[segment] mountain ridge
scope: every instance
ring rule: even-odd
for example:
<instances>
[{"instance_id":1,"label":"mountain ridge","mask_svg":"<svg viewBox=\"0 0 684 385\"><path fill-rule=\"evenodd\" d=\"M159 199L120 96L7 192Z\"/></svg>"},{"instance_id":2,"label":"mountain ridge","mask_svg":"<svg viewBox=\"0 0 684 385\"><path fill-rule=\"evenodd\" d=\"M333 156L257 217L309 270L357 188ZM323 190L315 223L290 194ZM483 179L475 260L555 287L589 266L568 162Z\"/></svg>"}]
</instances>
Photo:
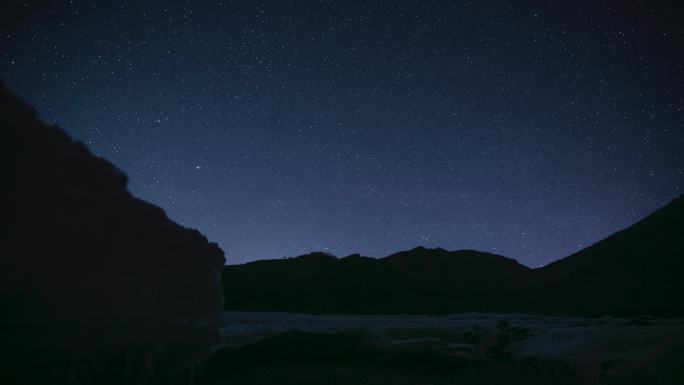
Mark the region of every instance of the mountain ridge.
<instances>
[{"instance_id":1,"label":"mountain ridge","mask_svg":"<svg viewBox=\"0 0 684 385\"><path fill-rule=\"evenodd\" d=\"M281 262L285 260L289 261L300 260L298 261L314 258L328 259L337 261L352 260L359 260L378 261L397 258L409 253L422 252L421 251L453 254L456 253L474 253L499 257L513 262L528 269L532 270L539 269L526 266L514 258L481 250L469 249L463 249L449 250L439 247L430 248L420 245L410 249L400 251L381 257L372 257L363 255L359 253L354 253L344 256L338 256L329 252L316 251L296 256L255 260L237 264L227 264L226 267L231 266L241 266L265 263L274 262ZM416 257L412 253L411 257ZM457 257L459 255L451 255Z\"/></svg>"},{"instance_id":2,"label":"mountain ridge","mask_svg":"<svg viewBox=\"0 0 684 385\"><path fill-rule=\"evenodd\" d=\"M307 313L415 313L438 314L475 311L498 312L523 312L558 315L580 315L584 316L649 314L668 316L684 316L680 292L684 292L684 287L676 277L684 271L684 194L635 223L569 256L539 268L530 268L511 258L481 251L418 247L379 258L365 257L355 253L341 259L326 253L311 253L292 258L256 261L240 265L227 265L224 270L226 310L293 311ZM330 288L330 282L336 282L340 287ZM250 291L258 292L258 299L251 296Z\"/></svg>"}]
</instances>

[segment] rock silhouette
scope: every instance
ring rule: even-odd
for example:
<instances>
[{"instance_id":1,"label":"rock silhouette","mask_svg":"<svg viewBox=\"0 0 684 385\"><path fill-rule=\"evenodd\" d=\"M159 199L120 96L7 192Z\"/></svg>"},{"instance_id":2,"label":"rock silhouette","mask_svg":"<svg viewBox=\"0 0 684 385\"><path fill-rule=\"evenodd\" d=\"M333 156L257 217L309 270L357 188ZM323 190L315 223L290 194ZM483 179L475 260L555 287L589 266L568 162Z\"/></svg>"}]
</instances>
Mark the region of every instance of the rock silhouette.
<instances>
[{"instance_id":1,"label":"rock silhouette","mask_svg":"<svg viewBox=\"0 0 684 385\"><path fill-rule=\"evenodd\" d=\"M0 84L4 196L3 202L2 255L0 262L0 305L3 312L0 322L3 374L13 384L55 384L188 383L194 369L208 353L217 335L217 321L224 305L220 276L224 263L223 252L197 231L184 228L169 220L161 209L131 196L126 187L127 177L109 162L91 154L83 144L73 141L57 127L50 127L38 120L34 111Z\"/></svg>"},{"instance_id":2,"label":"rock silhouette","mask_svg":"<svg viewBox=\"0 0 684 385\"><path fill-rule=\"evenodd\" d=\"M223 274L227 310L283 311L309 313L374 314L442 314L468 312L529 313L557 315L594 316L610 315L631 316L646 314L664 316L684 316L684 281L680 278L684 270L684 195L634 225L568 257L539 269L530 269L506 257L473 251L450 251L420 247L379 259L368 258L356 255L338 259L330 255L316 253L289 259L261 261L226 267Z\"/></svg>"}]
</instances>

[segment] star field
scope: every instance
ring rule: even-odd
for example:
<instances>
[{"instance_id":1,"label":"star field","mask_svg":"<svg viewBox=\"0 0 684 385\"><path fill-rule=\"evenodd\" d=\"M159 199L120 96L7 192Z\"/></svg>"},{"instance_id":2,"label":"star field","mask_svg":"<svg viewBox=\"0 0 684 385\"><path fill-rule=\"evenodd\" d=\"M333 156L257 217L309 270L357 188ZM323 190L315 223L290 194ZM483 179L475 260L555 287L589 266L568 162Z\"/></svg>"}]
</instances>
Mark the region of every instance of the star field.
<instances>
[{"instance_id":1,"label":"star field","mask_svg":"<svg viewBox=\"0 0 684 385\"><path fill-rule=\"evenodd\" d=\"M33 105L44 120L56 124L128 173L131 193L162 207L175 222L198 229L223 248L230 263L297 255L320 249L342 256L356 252L379 257L419 245L452 249L470 248L498 253L535 267L565 256L631 224L681 194L684 187L684 75L682 11L667 2L550 2L544 5L517 1L438 2L327 1L119 2L21 2L1 6L0 75L9 87Z\"/></svg>"}]
</instances>

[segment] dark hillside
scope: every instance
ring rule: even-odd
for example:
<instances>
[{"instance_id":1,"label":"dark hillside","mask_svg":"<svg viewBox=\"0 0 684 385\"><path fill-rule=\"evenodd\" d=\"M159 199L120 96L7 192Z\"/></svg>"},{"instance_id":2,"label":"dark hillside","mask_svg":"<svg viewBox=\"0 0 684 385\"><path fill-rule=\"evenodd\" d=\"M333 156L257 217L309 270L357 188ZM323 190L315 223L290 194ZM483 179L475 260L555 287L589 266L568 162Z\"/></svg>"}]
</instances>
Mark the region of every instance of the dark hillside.
<instances>
[{"instance_id":1,"label":"dark hillside","mask_svg":"<svg viewBox=\"0 0 684 385\"><path fill-rule=\"evenodd\" d=\"M222 251L197 231L184 228L169 220L161 209L133 197L126 189L127 177L109 162L91 154L83 144L72 141L61 129L43 124L31 109L0 85L0 125L2 129L3 189L2 254L0 261L0 335L3 384L153 383L188 382L193 369L208 353L217 333L217 322L223 306L220 275L224 262Z\"/></svg>"},{"instance_id":2,"label":"dark hillside","mask_svg":"<svg viewBox=\"0 0 684 385\"><path fill-rule=\"evenodd\" d=\"M634 225L614 234L607 238L570 256L555 262L539 270L539 293L543 295L542 300L547 306L544 310L550 313L588 315L614 314L625 315L651 314L684 317L684 281L682 277L684 273L684 196L680 196L671 202Z\"/></svg>"}]
</instances>

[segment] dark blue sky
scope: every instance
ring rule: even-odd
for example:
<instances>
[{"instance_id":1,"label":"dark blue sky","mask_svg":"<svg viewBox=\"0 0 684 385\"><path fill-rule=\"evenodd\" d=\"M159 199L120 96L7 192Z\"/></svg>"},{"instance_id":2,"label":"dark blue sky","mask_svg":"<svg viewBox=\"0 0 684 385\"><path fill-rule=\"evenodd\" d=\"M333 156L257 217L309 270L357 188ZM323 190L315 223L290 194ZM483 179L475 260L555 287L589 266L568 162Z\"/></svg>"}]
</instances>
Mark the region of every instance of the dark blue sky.
<instances>
[{"instance_id":1,"label":"dark blue sky","mask_svg":"<svg viewBox=\"0 0 684 385\"><path fill-rule=\"evenodd\" d=\"M129 174L131 192L162 207L177 222L200 230L224 249L229 263L296 255L320 249L342 256L355 252L378 257L419 245L485 250L509 256L534 267L565 256L631 224L681 194L684 187L684 74L682 14L674 2L575 2L475 1L471 2L295 1L153 2L18 2L0 6L0 78L36 108L43 119L57 124Z\"/></svg>"}]
</instances>

